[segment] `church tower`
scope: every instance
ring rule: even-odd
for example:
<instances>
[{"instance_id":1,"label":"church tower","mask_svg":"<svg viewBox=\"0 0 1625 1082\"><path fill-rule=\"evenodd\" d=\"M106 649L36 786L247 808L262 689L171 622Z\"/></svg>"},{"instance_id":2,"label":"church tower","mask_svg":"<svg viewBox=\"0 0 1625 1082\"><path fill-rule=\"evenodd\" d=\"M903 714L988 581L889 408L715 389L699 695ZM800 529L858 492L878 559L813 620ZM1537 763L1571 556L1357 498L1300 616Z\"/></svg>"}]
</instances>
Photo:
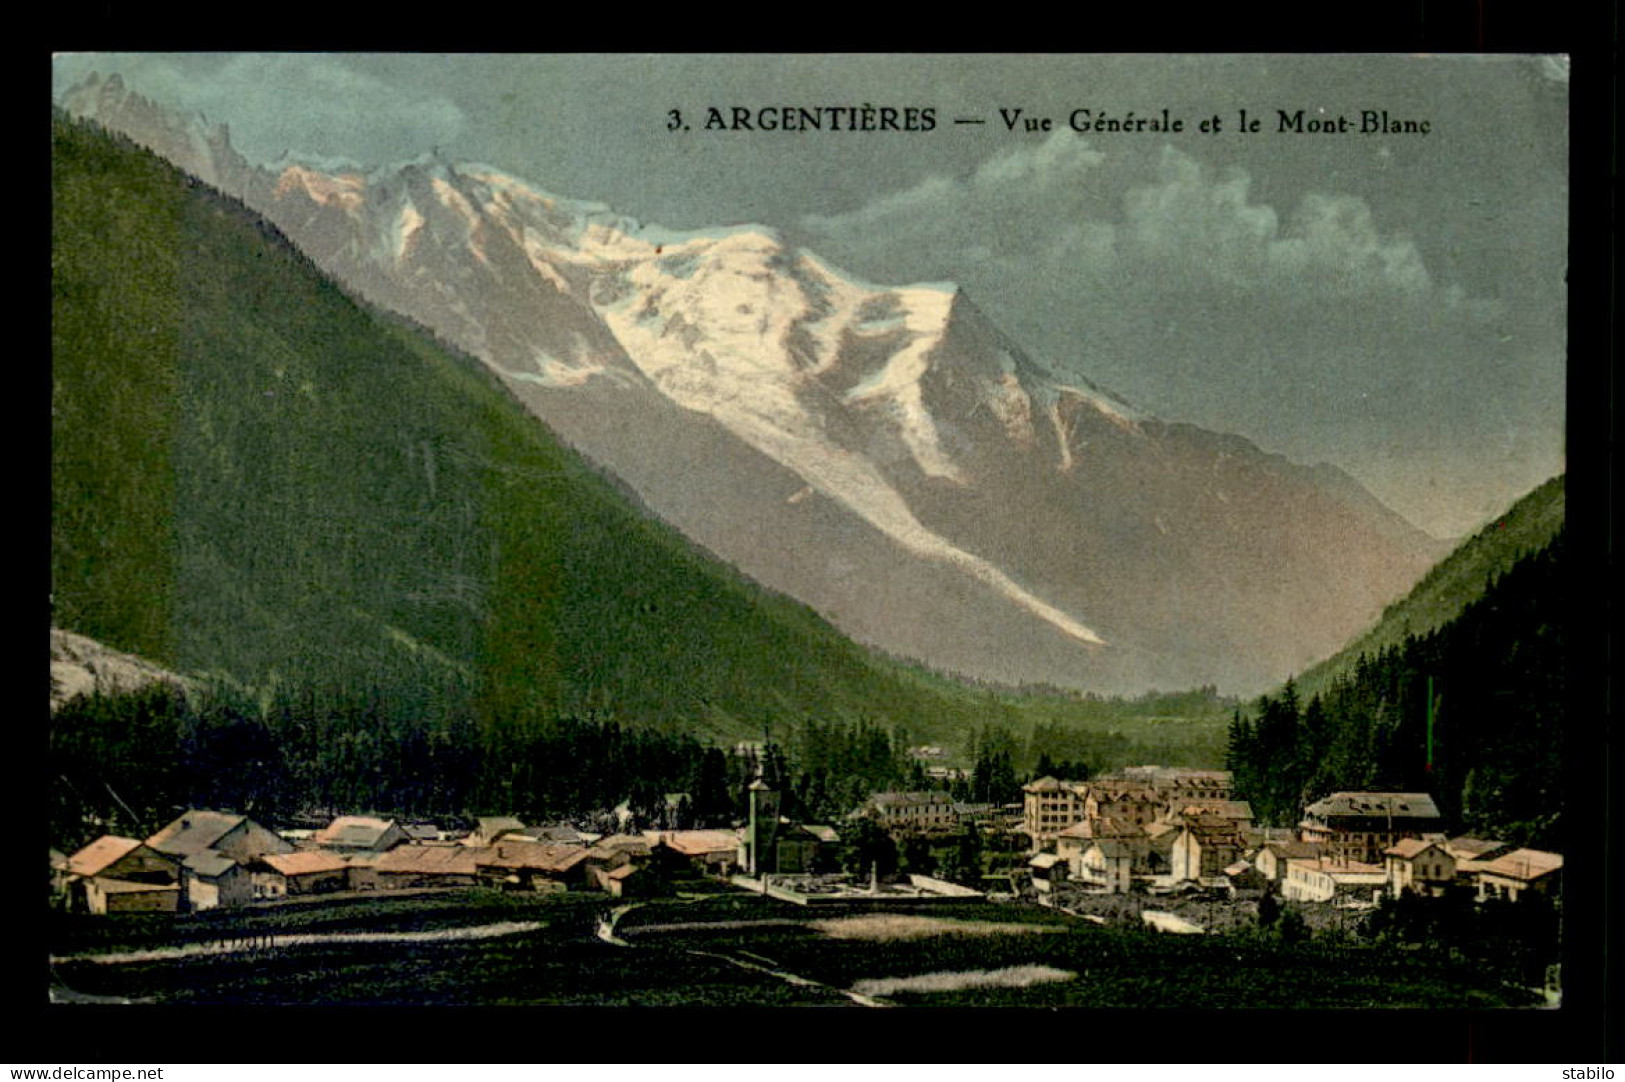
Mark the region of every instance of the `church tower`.
<instances>
[{"instance_id":1,"label":"church tower","mask_svg":"<svg viewBox=\"0 0 1625 1082\"><path fill-rule=\"evenodd\" d=\"M748 801L747 872L757 876L776 872L776 845L779 828L779 794L763 777L759 777L748 787Z\"/></svg>"}]
</instances>

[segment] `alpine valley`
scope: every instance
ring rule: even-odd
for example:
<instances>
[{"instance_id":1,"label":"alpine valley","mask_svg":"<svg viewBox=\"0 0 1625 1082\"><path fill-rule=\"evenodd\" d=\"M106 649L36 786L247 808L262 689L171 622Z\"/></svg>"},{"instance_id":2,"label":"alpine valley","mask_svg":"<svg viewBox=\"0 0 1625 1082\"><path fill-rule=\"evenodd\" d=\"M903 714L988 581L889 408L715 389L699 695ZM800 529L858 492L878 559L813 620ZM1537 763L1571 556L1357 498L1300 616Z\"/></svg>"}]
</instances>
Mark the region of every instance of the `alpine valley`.
<instances>
[{"instance_id":1,"label":"alpine valley","mask_svg":"<svg viewBox=\"0 0 1625 1082\"><path fill-rule=\"evenodd\" d=\"M853 639L941 671L1005 683L1039 682L1107 694L1206 685L1251 695L1337 651L1413 585L1447 547L1390 511L1337 467L1296 465L1241 438L1157 418L1023 350L1020 327L998 328L952 283L886 286L860 281L760 225L676 233L626 218L601 205L556 197L491 167L430 157L370 172L291 160L256 167L234 151L226 128L163 111L112 78L84 82L62 99L65 110L119 132L263 215L343 288L428 329L443 342L480 360L533 416L628 487L651 512L757 582L805 603ZM256 369L220 374L281 395L301 393L261 355ZM435 487L432 436L400 450L417 456ZM389 376L374 374L376 394L393 394Z\"/></svg>"}]
</instances>

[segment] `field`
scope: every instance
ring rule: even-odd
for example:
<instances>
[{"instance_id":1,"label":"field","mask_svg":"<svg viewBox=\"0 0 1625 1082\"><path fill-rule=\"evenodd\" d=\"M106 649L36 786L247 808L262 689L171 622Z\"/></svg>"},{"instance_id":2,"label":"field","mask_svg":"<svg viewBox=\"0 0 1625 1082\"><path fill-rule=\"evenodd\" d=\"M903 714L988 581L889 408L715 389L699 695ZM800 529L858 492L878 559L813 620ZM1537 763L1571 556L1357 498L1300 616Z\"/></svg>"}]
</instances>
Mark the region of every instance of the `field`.
<instances>
[{"instance_id":1,"label":"field","mask_svg":"<svg viewBox=\"0 0 1625 1082\"><path fill-rule=\"evenodd\" d=\"M1460 963L1383 949L1320 941L1291 945L1249 936L1163 937L1133 926L1103 927L1028 906L965 904L933 907L928 913L830 914L747 894L696 894L642 903L615 903L599 895L520 896L470 890L167 918L59 916L52 933L52 984L59 990L162 1004L253 1005L381 1004L410 1005L705 1006L870 1006L1469 1008L1533 1005L1534 999ZM168 949L170 955L120 963L94 962L95 955ZM481 930L493 931L488 938L442 938Z\"/></svg>"}]
</instances>

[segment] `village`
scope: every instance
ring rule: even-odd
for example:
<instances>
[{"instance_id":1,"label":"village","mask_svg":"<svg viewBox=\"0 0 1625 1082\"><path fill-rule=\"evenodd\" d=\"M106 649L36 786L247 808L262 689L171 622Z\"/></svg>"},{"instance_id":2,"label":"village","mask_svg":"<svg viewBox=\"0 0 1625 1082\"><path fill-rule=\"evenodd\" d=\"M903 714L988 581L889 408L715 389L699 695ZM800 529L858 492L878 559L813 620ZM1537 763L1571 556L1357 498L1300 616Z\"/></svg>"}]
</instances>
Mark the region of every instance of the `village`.
<instances>
[{"instance_id":1,"label":"village","mask_svg":"<svg viewBox=\"0 0 1625 1082\"><path fill-rule=\"evenodd\" d=\"M1076 781L1044 776L1024 785L1020 805L967 804L942 791L878 792L837 826L796 822L780 814L781 794L760 776L748 787L748 820L728 829L639 828L626 807L615 809L622 831L598 834L568 823L529 826L514 816L480 816L469 830L367 815L339 815L320 827L272 828L243 813L190 809L145 839L104 835L70 855L51 850L51 896L59 908L87 914L178 913L460 888L526 892L598 892L608 900L661 897L694 879L812 907L913 908L939 901L1035 904L1099 923L1124 919L1169 933L1221 932L1257 924L1286 904L1312 927L1347 927L1387 897L1469 895L1478 902L1539 894L1560 905L1561 855L1448 832L1433 798L1422 792L1336 792L1307 805L1296 828L1258 828L1227 771L1145 766ZM686 794L669 794L667 810L678 807ZM972 862L954 861L973 841Z\"/></svg>"}]
</instances>

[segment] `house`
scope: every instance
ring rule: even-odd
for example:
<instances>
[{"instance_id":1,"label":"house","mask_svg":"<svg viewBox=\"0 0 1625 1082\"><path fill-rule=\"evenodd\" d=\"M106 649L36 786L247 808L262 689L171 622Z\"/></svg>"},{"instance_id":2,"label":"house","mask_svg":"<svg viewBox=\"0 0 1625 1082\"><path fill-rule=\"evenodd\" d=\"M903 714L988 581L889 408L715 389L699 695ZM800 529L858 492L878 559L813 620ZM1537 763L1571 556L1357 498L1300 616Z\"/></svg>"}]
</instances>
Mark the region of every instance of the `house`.
<instances>
[{"instance_id":1,"label":"house","mask_svg":"<svg viewBox=\"0 0 1625 1082\"><path fill-rule=\"evenodd\" d=\"M559 845L530 841L502 840L489 847L475 851L475 866L480 882L501 888L545 892L565 890L572 886L583 887L588 885L586 867L590 864L609 868L633 862L625 849L587 849L578 845Z\"/></svg>"},{"instance_id":2,"label":"house","mask_svg":"<svg viewBox=\"0 0 1625 1082\"><path fill-rule=\"evenodd\" d=\"M1090 884L1102 887L1110 893L1125 893L1130 890L1136 855L1132 848L1121 841L1110 839L1092 841L1082 854L1074 877Z\"/></svg>"},{"instance_id":3,"label":"house","mask_svg":"<svg viewBox=\"0 0 1625 1082\"><path fill-rule=\"evenodd\" d=\"M741 837L738 832L726 830L653 831L656 845L678 856L696 871L705 874L724 876L732 874L741 864Z\"/></svg>"},{"instance_id":4,"label":"house","mask_svg":"<svg viewBox=\"0 0 1625 1082\"><path fill-rule=\"evenodd\" d=\"M97 839L67 858L68 882L76 894L75 904L82 904L92 915L131 912L177 912L181 906L180 862L172 856L157 851L135 839L107 835Z\"/></svg>"},{"instance_id":5,"label":"house","mask_svg":"<svg viewBox=\"0 0 1625 1082\"><path fill-rule=\"evenodd\" d=\"M182 863L183 896L185 907L191 911L247 905L254 900L255 892L252 874L243 864L220 852L210 849L191 854Z\"/></svg>"},{"instance_id":6,"label":"house","mask_svg":"<svg viewBox=\"0 0 1625 1082\"><path fill-rule=\"evenodd\" d=\"M1511 844L1495 840L1474 838L1470 836L1464 836L1437 843L1456 861L1456 873L1458 882L1477 890L1477 876L1482 867L1496 858L1509 852L1514 848Z\"/></svg>"},{"instance_id":7,"label":"house","mask_svg":"<svg viewBox=\"0 0 1625 1082\"><path fill-rule=\"evenodd\" d=\"M1315 859L1322 855L1319 845L1296 840L1286 841L1265 841L1254 856L1254 865L1268 883L1279 884L1286 877L1286 862L1293 859Z\"/></svg>"},{"instance_id":8,"label":"house","mask_svg":"<svg viewBox=\"0 0 1625 1082\"><path fill-rule=\"evenodd\" d=\"M1482 864L1477 871L1478 900L1503 899L1515 901L1528 892L1552 895L1558 891L1563 858L1559 854L1520 847Z\"/></svg>"},{"instance_id":9,"label":"house","mask_svg":"<svg viewBox=\"0 0 1625 1082\"><path fill-rule=\"evenodd\" d=\"M1439 843L1410 838L1401 840L1384 851L1389 893L1396 898L1407 891L1432 896L1441 896L1457 877L1457 864L1455 858Z\"/></svg>"},{"instance_id":10,"label":"house","mask_svg":"<svg viewBox=\"0 0 1625 1082\"><path fill-rule=\"evenodd\" d=\"M1224 869L1242 858L1246 845L1233 820L1202 817L1188 821L1178 828L1171 848L1169 873L1174 881L1214 879L1223 875Z\"/></svg>"},{"instance_id":11,"label":"house","mask_svg":"<svg viewBox=\"0 0 1625 1082\"><path fill-rule=\"evenodd\" d=\"M144 912L176 913L180 910L181 888L178 883L163 884L113 879L96 876L83 881L86 902L89 913L102 915Z\"/></svg>"},{"instance_id":12,"label":"house","mask_svg":"<svg viewBox=\"0 0 1625 1082\"><path fill-rule=\"evenodd\" d=\"M1166 812L1160 817L1161 821L1178 824L1197 819L1223 819L1232 822L1242 834L1253 829L1254 815L1249 802L1215 798L1174 799L1169 805Z\"/></svg>"},{"instance_id":13,"label":"house","mask_svg":"<svg viewBox=\"0 0 1625 1082\"><path fill-rule=\"evenodd\" d=\"M1083 859L1088 848L1096 842L1111 841L1131 854L1134 874L1145 874L1150 872L1153 862L1151 858L1151 839L1144 828L1129 822L1108 818L1081 820L1056 835L1056 853L1067 865L1072 878L1077 879L1085 877Z\"/></svg>"},{"instance_id":14,"label":"house","mask_svg":"<svg viewBox=\"0 0 1625 1082\"><path fill-rule=\"evenodd\" d=\"M473 886L479 882L477 865L478 851L470 847L457 845L407 845L394 847L370 860L370 876L380 889L405 889L431 887Z\"/></svg>"},{"instance_id":15,"label":"house","mask_svg":"<svg viewBox=\"0 0 1625 1082\"><path fill-rule=\"evenodd\" d=\"M85 879L97 876L120 880L157 884L178 883L181 875L181 861L174 856L155 850L141 841L105 834L67 858L67 870L70 875Z\"/></svg>"},{"instance_id":16,"label":"house","mask_svg":"<svg viewBox=\"0 0 1625 1082\"><path fill-rule=\"evenodd\" d=\"M664 892L664 887L655 868L630 863L605 871L594 869L590 874L594 884L613 898L632 897L650 897Z\"/></svg>"},{"instance_id":17,"label":"house","mask_svg":"<svg viewBox=\"0 0 1625 1082\"><path fill-rule=\"evenodd\" d=\"M874 794L861 813L874 817L888 832L951 830L959 824L959 817L955 809L955 803L945 791L894 791Z\"/></svg>"},{"instance_id":18,"label":"house","mask_svg":"<svg viewBox=\"0 0 1625 1082\"><path fill-rule=\"evenodd\" d=\"M320 848L343 854L383 853L409 840L406 832L396 821L364 816L339 816L311 839Z\"/></svg>"},{"instance_id":19,"label":"house","mask_svg":"<svg viewBox=\"0 0 1625 1082\"><path fill-rule=\"evenodd\" d=\"M526 835L527 829L520 819L507 816L478 817L476 828L464 841L465 845L484 848L490 846L505 835Z\"/></svg>"},{"instance_id":20,"label":"house","mask_svg":"<svg viewBox=\"0 0 1625 1082\"><path fill-rule=\"evenodd\" d=\"M1287 860L1287 874L1282 883L1282 896L1288 900L1312 902L1372 903L1383 891L1387 882L1387 872L1384 866L1360 862L1315 858Z\"/></svg>"},{"instance_id":21,"label":"house","mask_svg":"<svg viewBox=\"0 0 1625 1082\"><path fill-rule=\"evenodd\" d=\"M1084 782L1066 781L1046 776L1023 786L1023 830L1028 835L1033 852L1042 850L1055 840L1059 833L1085 819L1084 798L1088 788Z\"/></svg>"},{"instance_id":22,"label":"house","mask_svg":"<svg viewBox=\"0 0 1625 1082\"><path fill-rule=\"evenodd\" d=\"M1442 818L1431 796L1423 792L1336 792L1308 806L1300 828L1300 840L1322 844L1332 859L1369 863L1381 862L1385 850L1405 838L1441 837Z\"/></svg>"},{"instance_id":23,"label":"house","mask_svg":"<svg viewBox=\"0 0 1625 1082\"><path fill-rule=\"evenodd\" d=\"M319 850L304 850L295 852L267 854L248 862L256 895L263 898L329 893L351 889L352 879L351 863L343 856L334 852Z\"/></svg>"},{"instance_id":24,"label":"house","mask_svg":"<svg viewBox=\"0 0 1625 1082\"><path fill-rule=\"evenodd\" d=\"M1069 868L1058 853L1038 853L1030 858L1027 863L1031 872L1033 886L1041 894L1051 894L1054 884L1067 880Z\"/></svg>"},{"instance_id":25,"label":"house","mask_svg":"<svg viewBox=\"0 0 1625 1082\"><path fill-rule=\"evenodd\" d=\"M154 849L181 859L205 850L212 850L245 864L263 855L292 853L295 846L279 835L244 815L207 810L189 810L147 839L146 845Z\"/></svg>"},{"instance_id":26,"label":"house","mask_svg":"<svg viewBox=\"0 0 1625 1082\"><path fill-rule=\"evenodd\" d=\"M1084 817L1088 819L1110 818L1128 822L1141 827L1158 819L1168 806L1164 796L1152 787L1133 782L1098 780L1089 784L1084 800Z\"/></svg>"}]
</instances>

